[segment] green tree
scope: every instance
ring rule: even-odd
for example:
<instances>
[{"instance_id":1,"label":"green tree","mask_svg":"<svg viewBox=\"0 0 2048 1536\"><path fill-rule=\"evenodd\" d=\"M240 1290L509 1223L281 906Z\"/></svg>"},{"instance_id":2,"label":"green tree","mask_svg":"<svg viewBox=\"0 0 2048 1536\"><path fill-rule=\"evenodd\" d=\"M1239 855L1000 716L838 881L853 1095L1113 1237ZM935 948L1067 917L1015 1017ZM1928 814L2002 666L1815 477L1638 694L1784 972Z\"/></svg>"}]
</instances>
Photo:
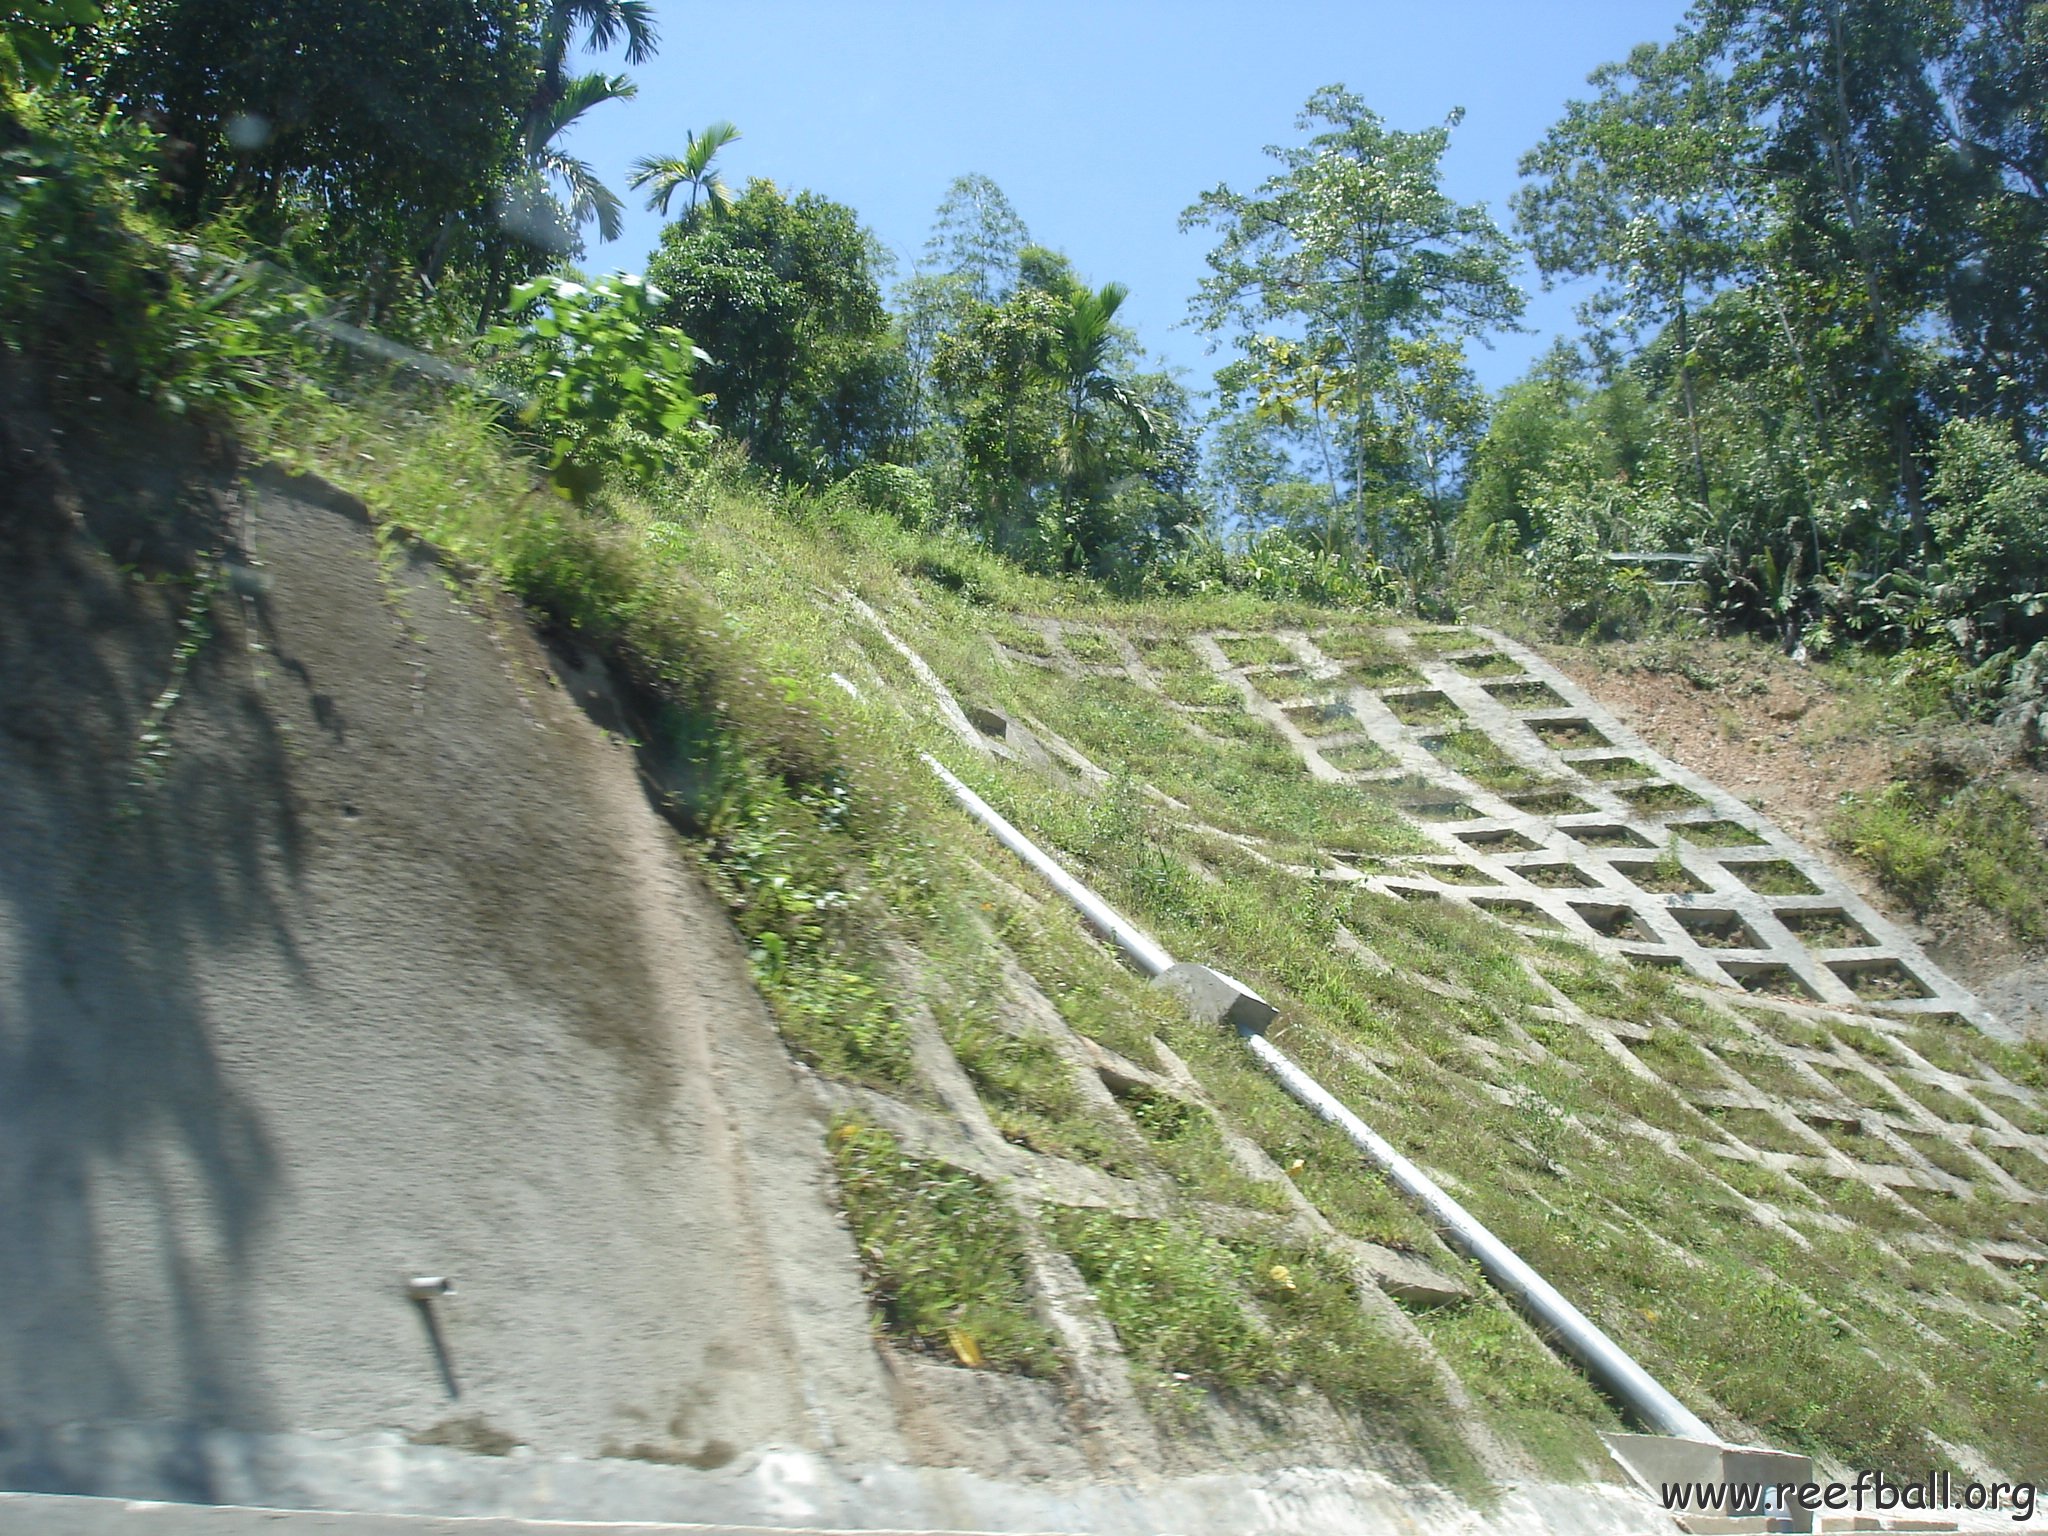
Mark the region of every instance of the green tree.
<instances>
[{"instance_id":1,"label":"green tree","mask_svg":"<svg viewBox=\"0 0 2048 1536\"><path fill-rule=\"evenodd\" d=\"M1441 189L1441 162L1457 112L1439 127L1412 134L1388 128L1357 96L1338 85L1316 91L1297 121L1307 143L1268 150L1281 168L1249 195L1219 185L1182 214L1182 228L1213 228L1218 237L1190 314L1203 330L1235 341L1246 357L1217 376L1229 402L1255 401L1271 423L1319 461L1344 524L1331 530L1337 541L1377 551L1395 537L1399 506L1430 473L1413 428L1412 412L1457 392L1431 376L1456 359L1463 341L1518 319L1524 299L1511 280L1512 246L1483 207L1453 201Z\"/></svg>"},{"instance_id":2,"label":"green tree","mask_svg":"<svg viewBox=\"0 0 2048 1536\"><path fill-rule=\"evenodd\" d=\"M1703 37L1717 50L1761 135L1759 155L1781 213L1774 234L1791 269L1814 278L1825 299L1826 362L1840 392L1879 422L1888 441L1896 496L1917 525L1923 514L1920 456L1931 436L1924 412L1929 356L1914 334L1937 297L1962 221L1940 97L1939 62L1956 48L1956 9L1945 0L1807 0L1788 6L1753 0L1704 0L1699 9Z\"/></svg>"},{"instance_id":3,"label":"green tree","mask_svg":"<svg viewBox=\"0 0 2048 1536\"><path fill-rule=\"evenodd\" d=\"M18 80L46 86L55 79L81 29L89 28L102 20L102 9L96 0L16 0L0 20L0 102L5 100L5 88Z\"/></svg>"},{"instance_id":4,"label":"green tree","mask_svg":"<svg viewBox=\"0 0 2048 1536\"><path fill-rule=\"evenodd\" d=\"M289 226L308 227L302 246L318 253L325 274L372 293L392 291L396 269L424 267L448 220L488 207L508 167L519 162L520 128L540 62L534 14L526 0L314 0L283 7L244 0L131 0L115 9L80 49L75 70L98 100L152 124L164 135L169 209L194 223L237 201L246 207L259 237L281 238Z\"/></svg>"},{"instance_id":5,"label":"green tree","mask_svg":"<svg viewBox=\"0 0 2048 1536\"><path fill-rule=\"evenodd\" d=\"M975 301L986 304L999 302L1012 291L1020 277L1020 254L1032 243L1025 223L997 184L985 175L970 173L953 180L940 207L919 268L924 271L939 272L960 280Z\"/></svg>"},{"instance_id":6,"label":"green tree","mask_svg":"<svg viewBox=\"0 0 2048 1536\"><path fill-rule=\"evenodd\" d=\"M1114 372L1120 342L1113 321L1129 290L1114 281L1092 291L1077 282L1058 296L1061 304L1043 366L1061 397L1060 422L1053 452L1057 475L1057 526L1050 533L1061 567L1072 570L1083 564L1090 549L1103 543L1102 530L1090 526L1089 512L1105 498L1109 465L1099 424L1104 415L1119 418L1134 431L1140 444L1149 448L1157 434L1152 412L1137 390Z\"/></svg>"},{"instance_id":7,"label":"green tree","mask_svg":"<svg viewBox=\"0 0 2048 1536\"><path fill-rule=\"evenodd\" d=\"M620 44L630 65L651 59L659 40L648 0L548 0L538 25L538 66L532 90L521 117L517 157L492 201L485 242L487 268L480 319L487 320L503 306L513 274L582 252L582 228L595 220L601 241L616 240L622 227L623 203L586 162L568 153L561 142L584 114L606 103L634 98L638 89L626 74L569 73L568 60L580 32L585 49L598 52ZM429 275L438 272L439 251Z\"/></svg>"},{"instance_id":8,"label":"green tree","mask_svg":"<svg viewBox=\"0 0 2048 1536\"><path fill-rule=\"evenodd\" d=\"M1603 65L1589 79L1599 92L1595 100L1570 102L1565 115L1520 163L1527 183L1515 197L1517 221L1546 280L1605 275L1609 283L1581 313L1591 322L1616 325L1633 343L1670 329L1695 490L1702 508L1710 501L1710 478L1699 429L1693 330L1696 306L1741 267L1757 216L1747 204L1757 135L1730 82L1714 72L1701 40L1687 33L1671 45L1642 44L1621 64Z\"/></svg>"},{"instance_id":9,"label":"green tree","mask_svg":"<svg viewBox=\"0 0 2048 1536\"><path fill-rule=\"evenodd\" d=\"M745 443L757 463L793 478L810 481L895 452L905 428L903 364L878 289L885 253L850 208L808 191L787 199L771 181L751 179L724 218L684 220L665 225L648 277L669 295L663 317L691 336L708 355L696 378L713 400L710 417L729 437Z\"/></svg>"},{"instance_id":10,"label":"green tree","mask_svg":"<svg viewBox=\"0 0 2048 1536\"><path fill-rule=\"evenodd\" d=\"M1172 380L1137 369L1134 337L1115 321L1127 291L1115 282L1094 289L1081 281L1065 257L1037 246L1018 253L1016 286L999 302L979 303L963 288L953 289L954 322L937 336L932 363L936 415L943 430L958 445L957 496L992 545L1050 568L1124 578L1182 536L1193 515L1194 446L1184 427L1188 402Z\"/></svg>"},{"instance_id":11,"label":"green tree","mask_svg":"<svg viewBox=\"0 0 2048 1536\"><path fill-rule=\"evenodd\" d=\"M667 218L672 194L687 185L691 197L683 216L686 222L696 213L700 195L713 215L727 214L733 201L732 191L712 163L719 152L742 135L734 124L721 120L688 134L683 154L670 157L645 157L638 161L629 184L632 190L650 189L647 207Z\"/></svg>"}]
</instances>

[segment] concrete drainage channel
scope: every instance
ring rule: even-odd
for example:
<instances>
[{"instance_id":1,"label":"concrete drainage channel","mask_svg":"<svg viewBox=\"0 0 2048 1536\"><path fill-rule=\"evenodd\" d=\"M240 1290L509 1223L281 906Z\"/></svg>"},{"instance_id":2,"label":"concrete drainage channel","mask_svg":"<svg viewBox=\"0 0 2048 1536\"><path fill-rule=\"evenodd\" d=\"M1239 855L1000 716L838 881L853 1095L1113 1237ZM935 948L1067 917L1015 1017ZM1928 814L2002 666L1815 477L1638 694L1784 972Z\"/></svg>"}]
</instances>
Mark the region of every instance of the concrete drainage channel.
<instances>
[{"instance_id":1,"label":"concrete drainage channel","mask_svg":"<svg viewBox=\"0 0 2048 1536\"><path fill-rule=\"evenodd\" d=\"M1421 1170L1332 1095L1264 1035L1278 1011L1238 981L1199 963L1177 962L1163 947L1083 885L931 755L922 758L969 814L1041 876L1155 983L1175 991L1202 1022L1234 1029L1252 1056L1307 1108L1342 1131L1368 1161L1422 1210L1449 1243L1475 1261L1491 1282L1651 1434L1604 1434L1610 1453L1645 1493L1655 1498L1659 1485L1677 1481L1737 1484L1804 1484L1812 1480L1812 1462L1805 1456L1758 1447L1730 1447L1587 1317ZM1772 1530L1811 1531L1812 1514L1796 1508L1769 1521Z\"/></svg>"}]
</instances>

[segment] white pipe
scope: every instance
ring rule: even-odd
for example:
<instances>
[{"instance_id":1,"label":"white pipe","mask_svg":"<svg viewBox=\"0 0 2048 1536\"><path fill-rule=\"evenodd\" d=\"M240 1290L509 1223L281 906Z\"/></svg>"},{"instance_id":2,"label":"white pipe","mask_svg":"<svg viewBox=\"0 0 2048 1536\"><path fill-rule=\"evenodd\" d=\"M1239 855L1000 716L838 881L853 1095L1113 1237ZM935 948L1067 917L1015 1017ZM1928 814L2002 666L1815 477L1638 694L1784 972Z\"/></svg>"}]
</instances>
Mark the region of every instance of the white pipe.
<instances>
[{"instance_id":1,"label":"white pipe","mask_svg":"<svg viewBox=\"0 0 2048 1536\"><path fill-rule=\"evenodd\" d=\"M1661 1433L1718 1443L1717 1436L1577 1308L1422 1171L1262 1035L1246 1035L1243 1042L1297 1099L1344 1133L1395 1186L1421 1206L1449 1242L1475 1260L1494 1283L1538 1319L1608 1392L1628 1405L1642 1421Z\"/></svg>"},{"instance_id":2,"label":"white pipe","mask_svg":"<svg viewBox=\"0 0 2048 1536\"><path fill-rule=\"evenodd\" d=\"M1040 874L1081 912L1090 924L1121 947L1133 962L1149 976L1156 977L1173 967L1174 960L1156 941L1126 920L1063 869L932 756L927 753L919 755L964 806L1007 847Z\"/></svg>"},{"instance_id":3,"label":"white pipe","mask_svg":"<svg viewBox=\"0 0 2048 1536\"><path fill-rule=\"evenodd\" d=\"M1448 1240L1478 1263L1491 1280L1556 1337L1596 1380L1646 1424L1660 1433L1718 1444L1718 1437L1585 1315L1416 1166L1261 1034L1240 1035L1249 1050L1296 1098L1338 1129L1406 1195L1420 1205ZM1172 956L1064 870L928 753L920 756L975 818L1078 908L1091 925L1120 945L1139 968L1156 978L1174 966Z\"/></svg>"}]
</instances>

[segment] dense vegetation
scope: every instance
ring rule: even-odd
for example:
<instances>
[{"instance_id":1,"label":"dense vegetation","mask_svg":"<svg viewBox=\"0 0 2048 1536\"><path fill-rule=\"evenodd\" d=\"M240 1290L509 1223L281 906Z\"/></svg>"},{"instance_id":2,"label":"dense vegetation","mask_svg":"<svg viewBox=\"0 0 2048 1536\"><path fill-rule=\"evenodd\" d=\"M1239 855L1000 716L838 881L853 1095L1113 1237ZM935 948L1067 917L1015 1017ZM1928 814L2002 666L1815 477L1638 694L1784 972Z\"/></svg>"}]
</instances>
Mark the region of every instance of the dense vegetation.
<instances>
[{"instance_id":1,"label":"dense vegetation","mask_svg":"<svg viewBox=\"0 0 2048 1536\"><path fill-rule=\"evenodd\" d=\"M635 90L628 76L576 69L585 46L644 64L660 44L647 0L473 0L271 13L221 0L39 0L6 22L6 288L10 344L96 320L107 367L182 398L169 377L209 347L202 335L138 338L165 323L206 263L135 284L83 225L148 221L225 263L258 253L330 297L332 312L443 350L481 347L506 384L553 401L525 424L563 485L586 495L608 469L655 474L692 458L707 427L742 443L761 471L804 486L851 479L861 497L919 527L949 526L1038 570L1087 573L1129 593L1243 587L1357 602L1399 596L1443 613L1503 601L1602 634L1685 620L1776 635L1790 648L1932 648L1964 708L2022 707L2048 687L2048 363L2048 9L2030 0L1700 0L1676 36L1605 67L1523 162L1515 228L1545 276L1597 279L1581 331L1494 399L1473 380L1466 345L1518 320L1514 240L1485 212L1443 194L1439 166L1458 113L1420 132L1392 128L1341 85L1316 91L1264 183L1201 193L1182 223L1215 239L1189 318L1227 348L1206 408L1144 356L1117 316L1126 293L1032 242L1023 218L985 176L955 182L915 270L885 293L892 260L853 210L816 192L724 183L715 160L739 130L722 122L640 162L631 182L669 221L643 290L588 290L640 305L626 355L547 324L553 297L519 284L583 256L586 234L614 235L622 202L560 144L576 119ZM552 419L596 380L646 377L648 327L683 333L665 353L673 379L713 402L701 414L668 403L613 431ZM1698 580L1660 588L1619 554L1648 549Z\"/></svg>"},{"instance_id":2,"label":"dense vegetation","mask_svg":"<svg viewBox=\"0 0 2048 1536\"><path fill-rule=\"evenodd\" d=\"M905 740L945 749L889 696L894 653L875 645L866 704L828 685L856 626L819 593L861 591L952 678L1047 719L1127 774L1093 800L991 768L987 787L1143 921L1404 1063L1399 1094L1318 1062L1405 1145L1471 1176L1475 1204L1658 1369L1788 1443L1905 1466L1928 1431L2038 1467L2040 1339L2036 1300L2024 1333L1910 1311L1905 1293L1958 1291L1981 1273L1874 1256L1806 1195L1807 1241L1764 1254L1727 1185L1677 1156L1714 1126L1664 1089L1652 1093L1562 1029L1506 930L1324 889L1167 819L1137 779L1234 840L1395 858L1415 835L1380 802L1277 771L1273 741L1219 716L1199 753L1181 720L1127 684L996 673L987 639L1032 643L1017 614L1131 612L1130 638L1172 656L1178 629L1329 622L1322 605L1517 606L1590 631L1704 621L1802 645L1904 650L1963 706L1999 708L2048 687L2048 478L2042 474L2042 4L1700 6L1682 37L1605 71L1531 156L1518 226L1546 271L1603 278L1583 336L1494 400L1475 384L1464 347L1519 314L1510 234L1440 190L1446 124L1402 132L1337 86L1316 93L1264 183L1203 193L1186 216L1216 242L1191 316L1233 350L1206 414L1118 322L1125 290L1044 247L985 177L955 183L917 267L899 282L855 212L819 193L719 177L725 123L642 161L631 185L670 218L645 279L588 280L566 265L615 220L620 198L558 148L562 127L633 85L571 64L587 43L645 61L659 42L639 0L443 0L269 13L208 0L41 0L9 12L0 46L0 346L74 403L116 387L226 421L255 444L343 473L441 547L612 651L653 702L647 749L671 812L695 834L790 1046L826 1075L899 1092L916 1079L909 1016L929 995L973 1004L932 1021L1016 1140L1117 1171L1156 1166L1203 1201L1253 1201L1203 1119L1155 1102L1132 1113L1143 1143L1089 1112L1042 1041L993 1029L1005 949L1101 1044L1141 1057L1157 1032L1343 1231L1421 1243L1417 1220L1302 1117L1058 921L984 902L969 836L900 760ZM1373 1385L1423 1419L1441 1410L1370 1338L1338 1335L1313 1254L1226 1254L1199 1232L1070 1217L1057 1233L1143 1362L1203 1381ZM1057 1370L1045 1338L1016 1322L1020 1233L984 1188L849 1122L833 1146L867 1265L902 1336L1021 1369ZM1474 1390L1515 1421L1598 1422L1601 1408L1496 1306L1422 1320ZM1938 879L1921 828L1999 821L2003 802L1890 795L1864 805L1855 832L1910 880ZM1653 972L1609 971L1559 946L1544 975L1595 1013L1672 1019L1726 1046ZM387 391L365 355L458 364L481 389ZM1646 547L1702 560L1698 586L1668 597L1607 555ZM1514 1024L1579 1069L1504 1068L1466 1046ZM1370 974L1331 941L1343 920L1392 963ZM1268 1321L1249 1334L1223 1279L1243 1270ZM1184 657L1165 685L1212 704L1217 680Z\"/></svg>"}]
</instances>

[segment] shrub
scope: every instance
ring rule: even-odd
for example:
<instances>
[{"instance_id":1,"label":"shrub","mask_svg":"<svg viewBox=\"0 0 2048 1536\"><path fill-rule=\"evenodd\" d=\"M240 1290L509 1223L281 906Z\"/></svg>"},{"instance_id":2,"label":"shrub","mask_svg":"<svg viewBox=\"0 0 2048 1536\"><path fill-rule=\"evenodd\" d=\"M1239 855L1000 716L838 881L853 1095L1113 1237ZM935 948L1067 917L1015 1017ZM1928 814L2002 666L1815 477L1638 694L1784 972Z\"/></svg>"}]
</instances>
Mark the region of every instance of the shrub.
<instances>
[{"instance_id":1,"label":"shrub","mask_svg":"<svg viewBox=\"0 0 2048 1536\"><path fill-rule=\"evenodd\" d=\"M542 438L549 477L559 492L580 503L597 491L610 468L644 481L670 467L667 446L697 419L700 404L688 385L696 351L681 331L657 323L656 311L666 297L635 274L627 274L587 284L547 275L523 286L514 294L513 323L494 328L488 340L524 361L522 382L534 396L520 418Z\"/></svg>"}]
</instances>

